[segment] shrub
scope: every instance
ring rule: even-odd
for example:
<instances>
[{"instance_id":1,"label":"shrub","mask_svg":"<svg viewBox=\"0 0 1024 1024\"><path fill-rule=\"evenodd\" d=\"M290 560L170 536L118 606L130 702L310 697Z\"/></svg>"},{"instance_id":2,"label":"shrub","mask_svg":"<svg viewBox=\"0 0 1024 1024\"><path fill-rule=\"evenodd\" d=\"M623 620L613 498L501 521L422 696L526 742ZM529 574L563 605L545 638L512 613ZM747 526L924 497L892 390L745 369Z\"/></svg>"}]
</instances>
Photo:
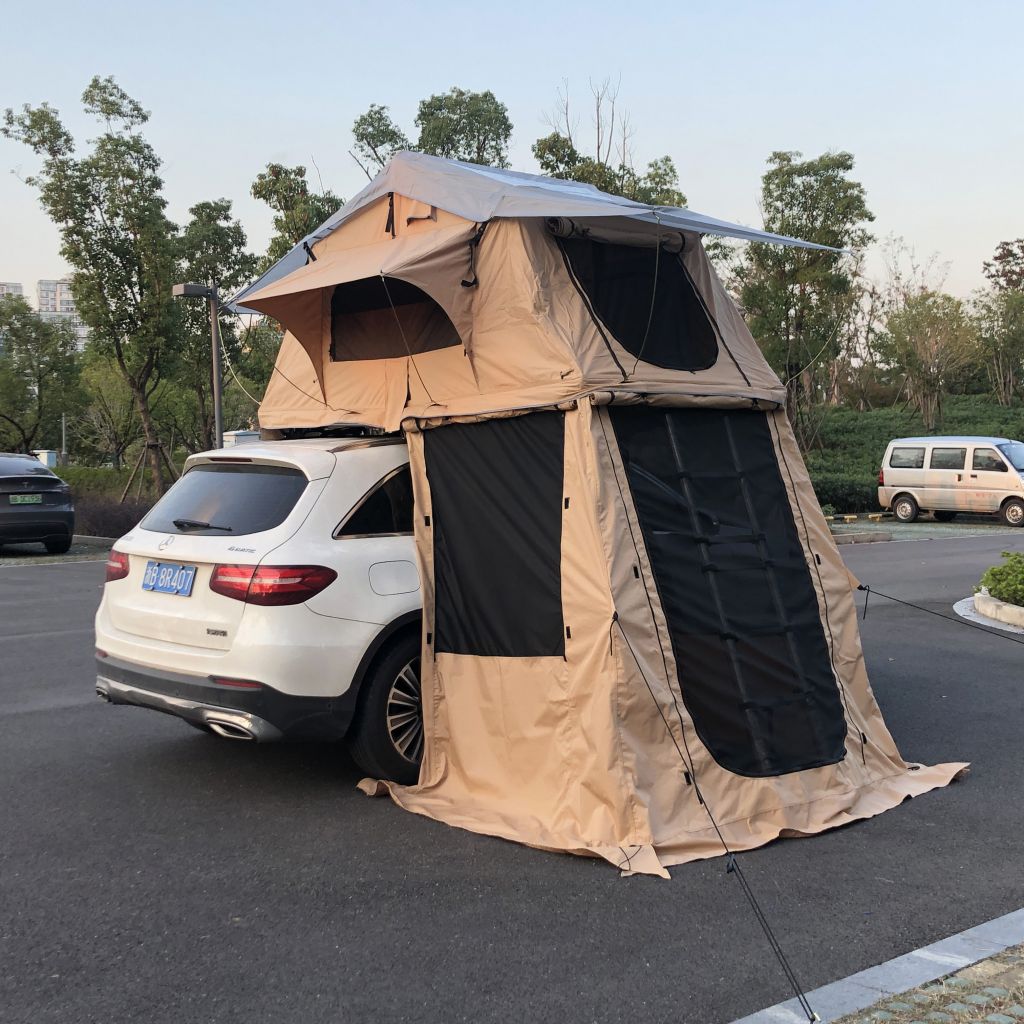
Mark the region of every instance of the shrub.
<instances>
[{"instance_id":1,"label":"shrub","mask_svg":"<svg viewBox=\"0 0 1024 1024\"><path fill-rule=\"evenodd\" d=\"M131 471L127 469L118 470L102 467L67 466L58 468L56 472L71 488L76 499L91 495L111 497L116 501L123 491L131 476ZM151 495L150 479L148 475L143 483L142 497ZM134 498L138 493L138 475L135 477L128 498Z\"/></svg>"},{"instance_id":2,"label":"shrub","mask_svg":"<svg viewBox=\"0 0 1024 1024\"><path fill-rule=\"evenodd\" d=\"M1024 607L1024 552L1002 552L1003 562L986 570L980 581L980 586L986 588L991 596L1001 601Z\"/></svg>"},{"instance_id":3,"label":"shrub","mask_svg":"<svg viewBox=\"0 0 1024 1024\"><path fill-rule=\"evenodd\" d=\"M831 506L834 514L836 510L843 513L879 511L876 479L869 475L851 475L839 473L819 472L811 470L812 484L819 503L823 506Z\"/></svg>"},{"instance_id":4,"label":"shrub","mask_svg":"<svg viewBox=\"0 0 1024 1024\"><path fill-rule=\"evenodd\" d=\"M133 529L152 506L153 502L147 499L139 500L129 496L124 503L118 502L119 495L111 496L86 493L76 498L75 531L80 534L90 536L118 538Z\"/></svg>"}]
</instances>

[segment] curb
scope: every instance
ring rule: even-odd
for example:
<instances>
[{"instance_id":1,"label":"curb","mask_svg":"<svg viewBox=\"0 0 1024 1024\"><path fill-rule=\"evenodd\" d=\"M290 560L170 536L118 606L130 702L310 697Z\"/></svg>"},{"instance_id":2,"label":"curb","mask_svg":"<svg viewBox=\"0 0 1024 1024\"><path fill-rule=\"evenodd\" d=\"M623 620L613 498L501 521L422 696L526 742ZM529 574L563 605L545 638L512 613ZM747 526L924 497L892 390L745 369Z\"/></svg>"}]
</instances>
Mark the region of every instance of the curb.
<instances>
[{"instance_id":1,"label":"curb","mask_svg":"<svg viewBox=\"0 0 1024 1024\"><path fill-rule=\"evenodd\" d=\"M824 1024L871 1006L878 1001L920 986L1003 951L1024 941L1024 908L992 920L807 993L807 1000ZM794 998L732 1022L732 1024L807 1024L807 1019Z\"/></svg>"},{"instance_id":2,"label":"curb","mask_svg":"<svg viewBox=\"0 0 1024 1024\"><path fill-rule=\"evenodd\" d=\"M1004 602L984 592L979 592L974 594L973 600L976 611L981 615L1018 628L1024 628L1024 607Z\"/></svg>"},{"instance_id":3,"label":"curb","mask_svg":"<svg viewBox=\"0 0 1024 1024\"><path fill-rule=\"evenodd\" d=\"M841 534L833 532L832 536L835 545L872 543L892 541L892 533L882 531L866 532L867 531Z\"/></svg>"},{"instance_id":4,"label":"curb","mask_svg":"<svg viewBox=\"0 0 1024 1024\"><path fill-rule=\"evenodd\" d=\"M89 547L108 548L116 542L117 538L99 537L75 534L73 537L73 544L76 544Z\"/></svg>"}]
</instances>

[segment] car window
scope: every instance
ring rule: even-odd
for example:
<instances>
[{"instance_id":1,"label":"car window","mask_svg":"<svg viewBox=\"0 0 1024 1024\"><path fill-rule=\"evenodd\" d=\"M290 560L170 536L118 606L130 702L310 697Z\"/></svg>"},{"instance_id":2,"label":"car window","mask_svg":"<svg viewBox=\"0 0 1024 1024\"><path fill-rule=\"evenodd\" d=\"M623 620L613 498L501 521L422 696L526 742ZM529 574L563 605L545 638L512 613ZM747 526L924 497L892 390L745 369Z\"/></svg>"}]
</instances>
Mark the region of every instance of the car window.
<instances>
[{"instance_id":1,"label":"car window","mask_svg":"<svg viewBox=\"0 0 1024 1024\"><path fill-rule=\"evenodd\" d=\"M338 530L335 536L340 537L409 534L413 533L413 494L410 469L405 466L386 478L367 494Z\"/></svg>"},{"instance_id":2,"label":"car window","mask_svg":"<svg viewBox=\"0 0 1024 1024\"><path fill-rule=\"evenodd\" d=\"M997 452L991 448L976 448L973 453L972 460L972 469L984 471L989 470L991 471L1002 472L1006 470L1005 464Z\"/></svg>"},{"instance_id":3,"label":"car window","mask_svg":"<svg viewBox=\"0 0 1024 1024\"><path fill-rule=\"evenodd\" d=\"M1024 444L1017 441L1012 441L998 446L1000 450L1017 470L1024 470Z\"/></svg>"},{"instance_id":4,"label":"car window","mask_svg":"<svg viewBox=\"0 0 1024 1024\"><path fill-rule=\"evenodd\" d=\"M966 458L966 448L943 448L937 447L932 449L930 464L931 469L964 470Z\"/></svg>"},{"instance_id":5,"label":"car window","mask_svg":"<svg viewBox=\"0 0 1024 1024\"><path fill-rule=\"evenodd\" d=\"M0 456L0 476L36 476L53 477L54 475L49 469L35 458L12 456Z\"/></svg>"},{"instance_id":6,"label":"car window","mask_svg":"<svg viewBox=\"0 0 1024 1024\"><path fill-rule=\"evenodd\" d=\"M889 463L890 468L908 468L919 469L924 467L925 448L921 447L896 447L891 451Z\"/></svg>"},{"instance_id":7,"label":"car window","mask_svg":"<svg viewBox=\"0 0 1024 1024\"><path fill-rule=\"evenodd\" d=\"M142 522L142 528L156 532L235 537L269 530L281 524L292 510L309 482L298 468L256 464L201 464L189 470L165 495ZM209 526L190 526L185 520Z\"/></svg>"}]
</instances>

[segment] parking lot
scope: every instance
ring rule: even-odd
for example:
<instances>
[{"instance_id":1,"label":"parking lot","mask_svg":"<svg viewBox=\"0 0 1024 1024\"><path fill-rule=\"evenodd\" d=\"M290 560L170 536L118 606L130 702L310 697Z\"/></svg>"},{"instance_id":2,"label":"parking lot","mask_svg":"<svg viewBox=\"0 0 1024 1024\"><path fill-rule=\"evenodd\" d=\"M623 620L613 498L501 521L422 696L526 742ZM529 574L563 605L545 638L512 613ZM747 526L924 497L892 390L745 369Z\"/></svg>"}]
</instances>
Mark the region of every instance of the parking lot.
<instances>
[{"instance_id":1,"label":"parking lot","mask_svg":"<svg viewBox=\"0 0 1024 1024\"><path fill-rule=\"evenodd\" d=\"M0 695L0 783L5 826L0 879L0 1019L15 1021L517 1021L728 1021L791 995L736 884L720 860L674 868L672 881L620 877L604 862L546 853L448 828L356 792L357 774L340 750L325 745L258 746L215 739L155 713L103 705L94 698L91 624L104 572L99 561L15 564L0 564ZM868 671L889 726L909 761L971 760L969 778L877 818L810 839L779 842L742 856L746 871L803 984L809 989L1024 905L1024 803L1020 798L1024 681L1022 651L1005 639L873 598L863 629ZM842 548L851 570L878 590L947 613L1005 548L1021 541L996 533Z\"/></svg>"}]
</instances>

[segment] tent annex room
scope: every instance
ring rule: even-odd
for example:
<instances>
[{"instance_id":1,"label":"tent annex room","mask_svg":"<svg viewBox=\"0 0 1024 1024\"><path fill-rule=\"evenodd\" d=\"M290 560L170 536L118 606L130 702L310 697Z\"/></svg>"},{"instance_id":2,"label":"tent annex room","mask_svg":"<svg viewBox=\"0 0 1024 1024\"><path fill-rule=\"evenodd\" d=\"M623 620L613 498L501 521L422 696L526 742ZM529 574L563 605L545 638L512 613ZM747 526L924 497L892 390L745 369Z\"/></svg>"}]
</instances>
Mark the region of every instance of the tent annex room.
<instances>
[{"instance_id":1,"label":"tent annex room","mask_svg":"<svg viewBox=\"0 0 1024 1024\"><path fill-rule=\"evenodd\" d=\"M922 766L903 762L876 705L865 671L850 580L816 501L785 412L785 389L770 369L705 255L701 235L716 234L781 244L808 245L677 209L652 207L604 194L590 186L403 153L345 207L234 302L277 319L288 330L259 415L263 430L361 423L407 434L416 501L415 536L424 603L421 682L426 747L417 786L365 781L368 792L388 792L401 807L462 827L547 849L603 857L625 871L667 875L666 867L870 817L950 781L965 765Z\"/></svg>"}]
</instances>

